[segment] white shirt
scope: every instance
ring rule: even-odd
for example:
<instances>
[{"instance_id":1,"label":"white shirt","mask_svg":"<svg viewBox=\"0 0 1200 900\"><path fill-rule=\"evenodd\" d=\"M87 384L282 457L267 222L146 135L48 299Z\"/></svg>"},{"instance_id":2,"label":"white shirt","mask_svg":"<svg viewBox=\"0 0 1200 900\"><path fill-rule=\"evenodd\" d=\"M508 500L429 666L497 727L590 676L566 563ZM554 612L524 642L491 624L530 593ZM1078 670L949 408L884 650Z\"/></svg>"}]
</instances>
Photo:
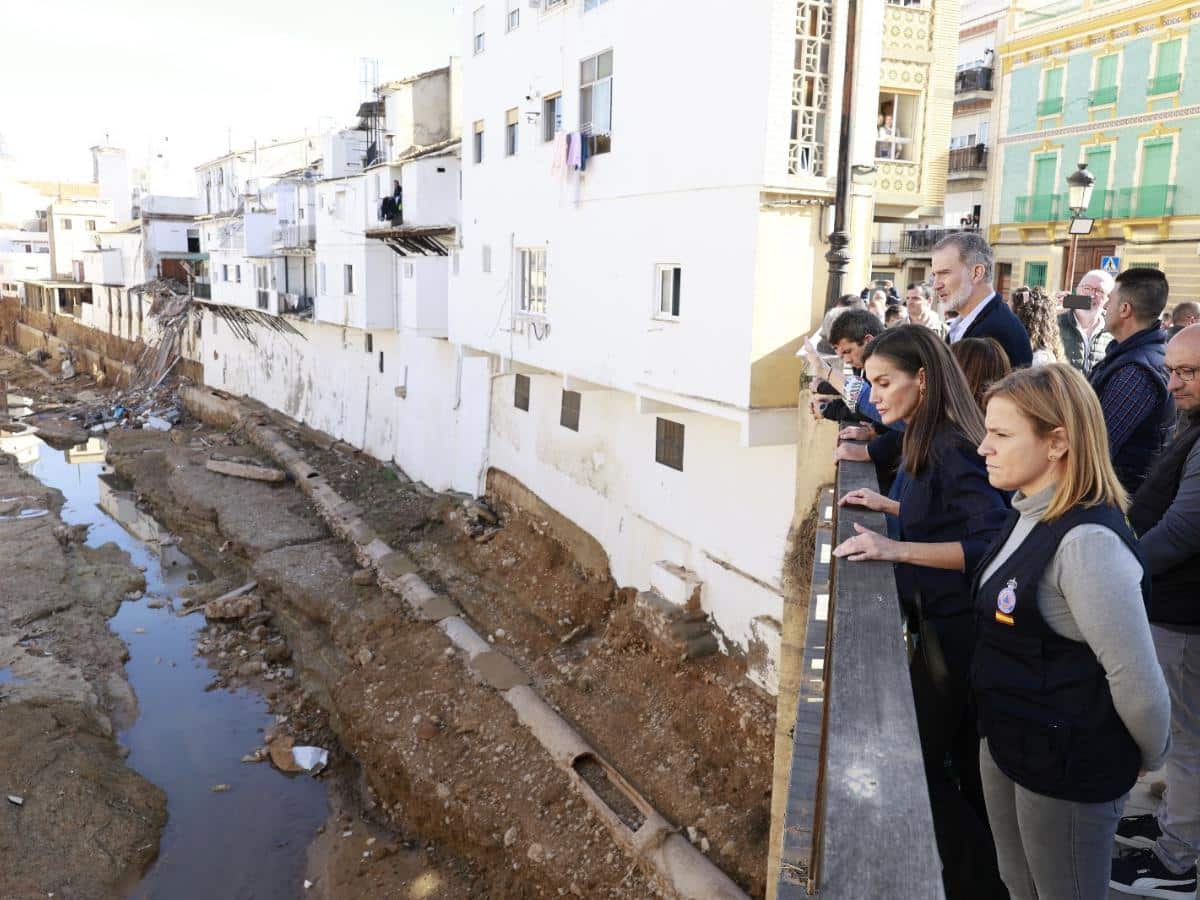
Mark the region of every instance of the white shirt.
<instances>
[{"instance_id":1,"label":"white shirt","mask_svg":"<svg viewBox=\"0 0 1200 900\"><path fill-rule=\"evenodd\" d=\"M949 340L951 344L957 343L989 303L993 302L997 295L994 293L982 301L967 315L960 315L953 320L949 327Z\"/></svg>"}]
</instances>

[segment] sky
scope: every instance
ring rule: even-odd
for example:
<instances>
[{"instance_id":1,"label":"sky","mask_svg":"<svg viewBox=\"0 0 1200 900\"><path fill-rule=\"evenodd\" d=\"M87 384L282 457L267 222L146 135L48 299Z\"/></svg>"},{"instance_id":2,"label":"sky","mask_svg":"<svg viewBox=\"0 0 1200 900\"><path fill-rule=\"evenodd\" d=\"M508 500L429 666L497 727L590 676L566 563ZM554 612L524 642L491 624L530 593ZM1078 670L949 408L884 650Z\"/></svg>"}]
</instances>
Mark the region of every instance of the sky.
<instances>
[{"instance_id":1,"label":"sky","mask_svg":"<svg viewBox=\"0 0 1200 900\"><path fill-rule=\"evenodd\" d=\"M377 59L380 82L445 65L455 47L452 0L205 0L199 3L180 0L3 0L4 51L0 55L0 133L20 175L91 181L91 146L102 143L126 148L132 165L142 165L150 153L166 152L174 185L191 186L195 165L233 149L351 123L361 98L362 58Z\"/></svg>"}]
</instances>

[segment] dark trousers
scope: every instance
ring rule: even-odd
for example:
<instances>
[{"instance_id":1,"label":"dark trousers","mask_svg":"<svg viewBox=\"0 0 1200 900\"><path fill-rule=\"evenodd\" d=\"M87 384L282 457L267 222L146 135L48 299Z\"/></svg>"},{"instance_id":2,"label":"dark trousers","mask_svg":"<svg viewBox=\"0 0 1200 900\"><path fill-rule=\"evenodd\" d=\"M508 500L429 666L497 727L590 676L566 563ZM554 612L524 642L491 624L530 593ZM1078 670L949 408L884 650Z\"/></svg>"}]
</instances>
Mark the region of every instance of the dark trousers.
<instances>
[{"instance_id":1,"label":"dark trousers","mask_svg":"<svg viewBox=\"0 0 1200 900\"><path fill-rule=\"evenodd\" d=\"M1007 900L1009 895L1000 878L982 790L979 763L979 742L969 690L969 668L974 639L974 617L969 614L927 622L926 636L935 636L941 647L946 667L931 666L926 647L919 647L909 668L935 831L947 900Z\"/></svg>"}]
</instances>

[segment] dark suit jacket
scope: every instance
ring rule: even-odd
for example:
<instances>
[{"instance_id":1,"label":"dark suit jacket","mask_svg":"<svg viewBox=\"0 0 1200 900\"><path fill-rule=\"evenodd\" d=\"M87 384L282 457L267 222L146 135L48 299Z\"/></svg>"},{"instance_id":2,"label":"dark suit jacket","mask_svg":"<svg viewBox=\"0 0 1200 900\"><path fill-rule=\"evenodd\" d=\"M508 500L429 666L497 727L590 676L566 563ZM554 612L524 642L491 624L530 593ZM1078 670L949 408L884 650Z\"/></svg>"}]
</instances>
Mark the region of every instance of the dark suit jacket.
<instances>
[{"instance_id":1,"label":"dark suit jacket","mask_svg":"<svg viewBox=\"0 0 1200 900\"><path fill-rule=\"evenodd\" d=\"M969 338L993 338L999 342L1004 349L1013 368L1028 367L1032 361L1032 349L1028 334L1018 318L1008 307L997 292L959 339Z\"/></svg>"},{"instance_id":2,"label":"dark suit jacket","mask_svg":"<svg viewBox=\"0 0 1200 900\"><path fill-rule=\"evenodd\" d=\"M903 564L896 564L896 581L901 600L910 608L919 591L926 615L933 618L966 614L972 611L971 583L977 566L1007 521L1008 497L989 484L983 459L963 436L948 428L935 439L930 461L918 476L907 475L897 480L902 486L898 522L899 538L904 541L927 542L961 542L967 571L957 572Z\"/></svg>"}]
</instances>

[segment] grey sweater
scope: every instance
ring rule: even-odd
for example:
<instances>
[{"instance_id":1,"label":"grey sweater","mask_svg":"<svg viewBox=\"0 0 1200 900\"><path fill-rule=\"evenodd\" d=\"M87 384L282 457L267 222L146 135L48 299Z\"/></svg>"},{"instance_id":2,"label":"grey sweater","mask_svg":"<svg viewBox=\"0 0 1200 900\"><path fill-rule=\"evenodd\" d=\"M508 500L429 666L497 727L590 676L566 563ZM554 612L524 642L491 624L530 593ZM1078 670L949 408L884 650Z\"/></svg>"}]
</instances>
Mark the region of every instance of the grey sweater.
<instances>
[{"instance_id":1,"label":"grey sweater","mask_svg":"<svg viewBox=\"0 0 1200 900\"><path fill-rule=\"evenodd\" d=\"M1117 534L1102 525L1079 525L1066 533L1038 586L1038 609L1050 629L1068 639L1088 644L1105 670L1115 709L1142 752L1143 770L1159 768L1169 746L1170 703L1166 684L1158 662L1140 589L1142 566ZM1029 497L1018 494L1012 504L1021 515L1011 535L982 575L985 581L1025 540L1048 508L1054 486Z\"/></svg>"}]
</instances>

